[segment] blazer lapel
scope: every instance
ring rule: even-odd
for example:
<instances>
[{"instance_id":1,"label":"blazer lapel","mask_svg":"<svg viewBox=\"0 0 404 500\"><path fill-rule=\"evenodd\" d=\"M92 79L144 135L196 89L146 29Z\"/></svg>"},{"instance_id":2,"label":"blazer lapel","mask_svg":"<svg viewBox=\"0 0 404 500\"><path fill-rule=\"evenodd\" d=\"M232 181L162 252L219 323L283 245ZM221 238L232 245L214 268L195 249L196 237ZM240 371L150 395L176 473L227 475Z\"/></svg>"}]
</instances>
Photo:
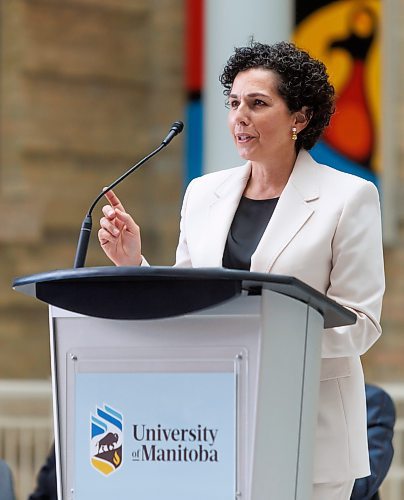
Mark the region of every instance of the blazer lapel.
<instances>
[{"instance_id":1,"label":"blazer lapel","mask_svg":"<svg viewBox=\"0 0 404 500\"><path fill-rule=\"evenodd\" d=\"M209 206L208 225L206 229L209 240L209 255L204 256L205 266L212 267L222 266L222 259L228 233L241 197L244 191L250 175L251 167L250 161L245 164L239 168L232 171L222 184L220 184L213 194Z\"/></svg>"},{"instance_id":2,"label":"blazer lapel","mask_svg":"<svg viewBox=\"0 0 404 500\"><path fill-rule=\"evenodd\" d=\"M277 258L299 231L314 212L314 208L310 202L318 198L319 194L319 189L316 171L316 163L306 151L302 150L299 154L294 168L290 177L279 199L277 206L256 250L253 255L251 261L251 271L269 272L272 268Z\"/></svg>"}]
</instances>

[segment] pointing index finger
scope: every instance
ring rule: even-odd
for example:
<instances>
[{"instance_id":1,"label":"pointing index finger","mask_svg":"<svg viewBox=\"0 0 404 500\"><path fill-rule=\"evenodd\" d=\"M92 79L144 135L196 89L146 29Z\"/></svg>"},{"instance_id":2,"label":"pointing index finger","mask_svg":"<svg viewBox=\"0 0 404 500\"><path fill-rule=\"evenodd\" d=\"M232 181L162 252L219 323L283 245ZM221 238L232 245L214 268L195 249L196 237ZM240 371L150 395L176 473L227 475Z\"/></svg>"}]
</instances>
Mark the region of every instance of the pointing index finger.
<instances>
[{"instance_id":1,"label":"pointing index finger","mask_svg":"<svg viewBox=\"0 0 404 500\"><path fill-rule=\"evenodd\" d=\"M119 199L114 192L115 191L110 190L104 194L111 206L120 210L123 212L125 212L125 210L122 204Z\"/></svg>"}]
</instances>

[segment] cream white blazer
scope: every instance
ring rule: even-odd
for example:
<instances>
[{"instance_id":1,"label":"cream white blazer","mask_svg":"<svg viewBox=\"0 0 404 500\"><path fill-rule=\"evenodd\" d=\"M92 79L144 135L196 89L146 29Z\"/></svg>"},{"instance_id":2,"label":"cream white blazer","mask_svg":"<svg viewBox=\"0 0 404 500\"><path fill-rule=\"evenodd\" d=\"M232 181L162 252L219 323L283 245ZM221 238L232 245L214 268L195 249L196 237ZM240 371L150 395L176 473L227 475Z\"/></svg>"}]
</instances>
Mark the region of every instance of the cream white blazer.
<instances>
[{"instance_id":1,"label":"cream white blazer","mask_svg":"<svg viewBox=\"0 0 404 500\"><path fill-rule=\"evenodd\" d=\"M367 351L381 333L379 322L384 285L384 274L379 197L375 185L359 178L316 163L304 149L299 154L294 168L271 219L251 260L251 271L266 272L295 276L357 314L356 325L323 330L322 364L316 446L314 482L333 482L344 481L369 474L364 383L360 355ZM209 174L193 180L186 191L181 212L180 235L176 256L176 266L199 267L220 267L228 231L251 171L251 165L248 161L244 166Z\"/></svg>"}]
</instances>

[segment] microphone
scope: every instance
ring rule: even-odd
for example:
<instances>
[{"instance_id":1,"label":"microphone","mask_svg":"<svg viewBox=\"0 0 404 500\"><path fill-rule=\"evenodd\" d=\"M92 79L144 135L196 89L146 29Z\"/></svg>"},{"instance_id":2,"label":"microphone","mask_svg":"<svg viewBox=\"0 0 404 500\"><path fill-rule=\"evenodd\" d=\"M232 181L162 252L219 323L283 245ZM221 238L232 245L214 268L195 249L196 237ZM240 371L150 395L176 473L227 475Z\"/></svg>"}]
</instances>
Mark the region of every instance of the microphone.
<instances>
[{"instance_id":1,"label":"microphone","mask_svg":"<svg viewBox=\"0 0 404 500\"><path fill-rule=\"evenodd\" d=\"M184 126L183 122L179 121L177 121L173 123L169 132L165 139L162 142L165 146L168 145L175 136L182 132Z\"/></svg>"},{"instance_id":2,"label":"microphone","mask_svg":"<svg viewBox=\"0 0 404 500\"><path fill-rule=\"evenodd\" d=\"M92 213L97 203L105 194L107 192L111 190L122 181L147 161L158 153L170 143L175 136L182 132L184 125L182 121L175 121L172 125L168 134L158 147L137 163L131 167L122 175L114 181L97 196L90 207L82 223L75 256L74 264L74 268L79 268L84 267L87 253L89 240L92 228Z\"/></svg>"}]
</instances>

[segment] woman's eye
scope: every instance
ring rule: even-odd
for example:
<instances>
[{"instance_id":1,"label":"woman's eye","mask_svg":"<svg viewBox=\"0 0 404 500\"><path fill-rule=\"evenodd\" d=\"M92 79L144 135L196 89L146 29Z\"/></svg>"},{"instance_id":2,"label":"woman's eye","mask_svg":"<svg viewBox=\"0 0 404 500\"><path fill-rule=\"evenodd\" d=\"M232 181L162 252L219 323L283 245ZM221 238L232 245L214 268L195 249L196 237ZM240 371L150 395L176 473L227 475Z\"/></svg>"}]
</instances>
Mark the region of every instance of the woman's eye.
<instances>
[{"instance_id":1,"label":"woman's eye","mask_svg":"<svg viewBox=\"0 0 404 500\"><path fill-rule=\"evenodd\" d=\"M234 101L236 100L232 101L228 104L230 104L230 108L235 109L238 107L238 101Z\"/></svg>"},{"instance_id":2,"label":"woman's eye","mask_svg":"<svg viewBox=\"0 0 404 500\"><path fill-rule=\"evenodd\" d=\"M265 105L265 102L259 99L255 99L254 104L258 106L262 106Z\"/></svg>"}]
</instances>

